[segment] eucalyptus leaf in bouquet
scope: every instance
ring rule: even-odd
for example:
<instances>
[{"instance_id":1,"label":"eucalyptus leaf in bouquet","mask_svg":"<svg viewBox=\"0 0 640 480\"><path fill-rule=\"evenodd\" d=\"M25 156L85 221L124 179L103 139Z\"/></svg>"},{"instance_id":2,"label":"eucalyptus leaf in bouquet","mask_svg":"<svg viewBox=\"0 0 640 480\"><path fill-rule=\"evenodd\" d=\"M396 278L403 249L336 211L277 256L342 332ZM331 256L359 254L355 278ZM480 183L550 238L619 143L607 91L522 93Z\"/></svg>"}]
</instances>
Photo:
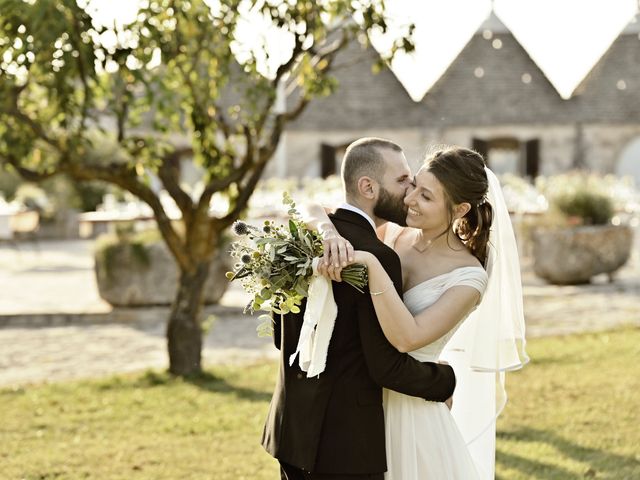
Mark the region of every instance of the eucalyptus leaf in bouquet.
<instances>
[{"instance_id":1,"label":"eucalyptus leaf in bouquet","mask_svg":"<svg viewBox=\"0 0 640 480\"><path fill-rule=\"evenodd\" d=\"M318 232L307 227L300 217L293 200L286 191L283 195L283 204L288 207L289 220L287 225L279 225L267 220L261 228L237 220L233 226L234 233L243 239L232 243L230 255L237 260L232 272L227 272L227 277L230 281L239 280L244 290L252 295L252 299L245 308L245 312L253 313L259 310L280 314L299 313L302 300L308 296L310 282L314 272L314 260L323 256L323 242ZM355 264L344 268L341 273L341 279L361 292L368 282L366 267L360 264ZM257 328L260 336L273 334L271 315L263 315L259 317L264 322Z\"/></svg>"}]
</instances>

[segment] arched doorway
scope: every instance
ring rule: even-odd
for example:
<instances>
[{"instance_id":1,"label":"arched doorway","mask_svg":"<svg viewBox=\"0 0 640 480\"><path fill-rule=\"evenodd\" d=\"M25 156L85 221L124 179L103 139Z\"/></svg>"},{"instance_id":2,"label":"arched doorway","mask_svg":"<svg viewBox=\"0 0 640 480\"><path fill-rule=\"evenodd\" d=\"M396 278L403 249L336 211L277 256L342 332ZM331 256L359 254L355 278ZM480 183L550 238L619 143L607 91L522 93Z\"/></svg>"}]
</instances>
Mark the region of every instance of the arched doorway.
<instances>
[{"instance_id":1,"label":"arched doorway","mask_svg":"<svg viewBox=\"0 0 640 480\"><path fill-rule=\"evenodd\" d=\"M636 187L640 187L640 135L630 142L627 145L623 150L618 160L616 171L616 174L622 176L630 176L634 179Z\"/></svg>"}]
</instances>

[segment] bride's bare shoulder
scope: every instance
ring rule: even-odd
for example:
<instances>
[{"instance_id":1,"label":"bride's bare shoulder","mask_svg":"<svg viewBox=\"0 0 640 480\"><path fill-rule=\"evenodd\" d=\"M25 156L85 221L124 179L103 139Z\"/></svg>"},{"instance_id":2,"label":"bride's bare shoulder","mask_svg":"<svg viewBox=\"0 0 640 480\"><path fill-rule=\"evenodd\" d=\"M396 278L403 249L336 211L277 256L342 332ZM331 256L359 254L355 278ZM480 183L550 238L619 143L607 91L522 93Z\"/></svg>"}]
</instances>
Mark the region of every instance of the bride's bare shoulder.
<instances>
[{"instance_id":1,"label":"bride's bare shoulder","mask_svg":"<svg viewBox=\"0 0 640 480\"><path fill-rule=\"evenodd\" d=\"M452 256L452 264L455 268L466 267L482 267L481 262L469 251L465 249L464 251L461 251L455 255Z\"/></svg>"},{"instance_id":2,"label":"bride's bare shoulder","mask_svg":"<svg viewBox=\"0 0 640 480\"><path fill-rule=\"evenodd\" d=\"M410 230L408 227L404 227L391 222L388 222L376 228L377 237L382 241L386 243L389 239L393 244L406 230Z\"/></svg>"}]
</instances>

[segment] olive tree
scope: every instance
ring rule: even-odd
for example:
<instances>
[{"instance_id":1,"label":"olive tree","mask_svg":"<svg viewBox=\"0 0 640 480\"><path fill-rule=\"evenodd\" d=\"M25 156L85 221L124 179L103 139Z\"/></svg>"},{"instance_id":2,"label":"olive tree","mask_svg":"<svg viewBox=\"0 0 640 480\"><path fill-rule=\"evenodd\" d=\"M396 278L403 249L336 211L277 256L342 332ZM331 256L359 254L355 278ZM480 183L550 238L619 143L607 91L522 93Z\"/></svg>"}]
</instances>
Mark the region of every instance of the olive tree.
<instances>
[{"instance_id":1,"label":"olive tree","mask_svg":"<svg viewBox=\"0 0 640 480\"><path fill-rule=\"evenodd\" d=\"M103 26L91 15L92 0L0 0L0 166L36 183L55 175L65 175L78 182L100 180L130 192L151 207L161 235L179 268L179 284L169 315L167 331L170 372L184 376L201 370L203 287L223 231L242 215L267 163L274 155L286 125L298 117L315 97L331 94L337 86L331 74L336 54L352 41L366 41L368 30L385 28L383 0L287 0L143 0L134 19ZM290 55L266 75L262 64L273 46L256 44L241 50L237 30L250 14L256 15L290 38ZM201 189L190 192L181 181L177 160L187 155L202 168ZM149 179L152 172L180 209L179 219L172 219ZM108 137L117 145L117 155L95 155L96 139ZM229 208L221 215L212 215L210 207L214 194L225 195ZM408 34L398 40L391 52L412 47ZM287 98L277 103L279 93Z\"/></svg>"}]
</instances>

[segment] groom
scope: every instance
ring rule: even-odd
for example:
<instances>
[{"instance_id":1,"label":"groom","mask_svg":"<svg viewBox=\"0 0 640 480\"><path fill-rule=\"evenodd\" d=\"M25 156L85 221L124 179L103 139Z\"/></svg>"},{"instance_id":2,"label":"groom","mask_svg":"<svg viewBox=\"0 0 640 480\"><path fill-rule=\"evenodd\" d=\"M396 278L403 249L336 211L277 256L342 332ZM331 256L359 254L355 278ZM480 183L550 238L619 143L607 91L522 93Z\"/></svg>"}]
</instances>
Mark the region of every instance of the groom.
<instances>
[{"instance_id":1,"label":"groom","mask_svg":"<svg viewBox=\"0 0 640 480\"><path fill-rule=\"evenodd\" d=\"M307 378L296 362L290 367L288 360L297 347L304 312L286 315L283 321L276 315L274 339L277 348L281 350L280 370L263 434L262 444L269 453L280 461L282 480L352 480L369 479L382 480L386 467L384 416L382 404L382 387L427 400L443 402L451 396L455 387L455 378L451 367L432 363L422 363L405 354L399 353L386 339L377 320L370 293L361 294L348 284L333 282L333 292L338 312L328 351L325 371L317 377ZM377 238L375 228L388 220L404 224L406 213L403 201L411 173L401 148L393 142L376 138L362 138L348 147L343 160L342 175L346 202L330 218L339 234L349 241L355 249L374 253L390 276L398 293L402 294L401 264L398 255Z\"/></svg>"}]
</instances>

